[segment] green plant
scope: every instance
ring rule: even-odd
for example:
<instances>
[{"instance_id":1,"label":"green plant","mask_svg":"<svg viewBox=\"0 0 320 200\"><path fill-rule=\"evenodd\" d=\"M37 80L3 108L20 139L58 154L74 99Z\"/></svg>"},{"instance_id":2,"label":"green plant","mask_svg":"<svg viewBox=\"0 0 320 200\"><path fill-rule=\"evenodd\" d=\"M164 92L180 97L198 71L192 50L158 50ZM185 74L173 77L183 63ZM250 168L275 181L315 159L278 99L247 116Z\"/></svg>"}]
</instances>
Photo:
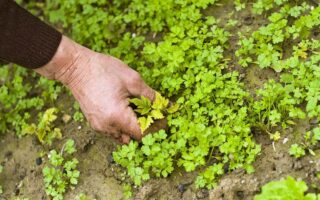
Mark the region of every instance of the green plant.
<instances>
[{"instance_id":1,"label":"green plant","mask_svg":"<svg viewBox=\"0 0 320 200\"><path fill-rule=\"evenodd\" d=\"M246 8L246 4L241 1L242 0L236 0L234 1L235 7L235 9L238 11L242 10L242 9Z\"/></svg>"},{"instance_id":2,"label":"green plant","mask_svg":"<svg viewBox=\"0 0 320 200\"><path fill-rule=\"evenodd\" d=\"M289 1L287 0L257 0L253 5L253 12L257 14L262 14L263 11L266 11L271 9L275 7L275 6L279 6L284 4L285 3Z\"/></svg>"},{"instance_id":3,"label":"green plant","mask_svg":"<svg viewBox=\"0 0 320 200\"><path fill-rule=\"evenodd\" d=\"M73 119L77 122L83 122L84 118L84 116L80 109L80 107L79 103L75 101L73 105L73 107L75 111L73 115Z\"/></svg>"},{"instance_id":4,"label":"green plant","mask_svg":"<svg viewBox=\"0 0 320 200\"><path fill-rule=\"evenodd\" d=\"M53 128L53 124L52 124L57 118L57 109L55 108L50 108L45 111L43 115L39 118L39 122L38 125L33 124L27 125L24 126L22 132L23 135L28 134L33 134L37 135L38 139L42 144L46 144L51 145L53 140L57 138L59 139L62 137L61 130L58 128Z\"/></svg>"},{"instance_id":5,"label":"green plant","mask_svg":"<svg viewBox=\"0 0 320 200\"><path fill-rule=\"evenodd\" d=\"M306 39L310 34L311 30L319 25L320 21L320 6L312 10L310 6L306 3L302 3L298 5L287 3L277 12L272 13L267 19L271 22L265 26L261 26L258 30L253 32L250 38L241 34L238 44L240 46L236 52L236 55L239 59L239 64L244 67L247 67L249 63L254 63L262 68L271 67L278 71L282 70L277 68L282 65L283 54L284 55L288 47L284 48L284 43L291 39L293 40L299 38ZM274 3L268 0L260 0L253 6L261 5L261 8L267 9L273 7ZM281 5L287 2L287 0L283 1L275 1L276 4ZM310 14L304 14L309 10ZM294 21L290 19L294 17ZM295 42L291 43L295 45Z\"/></svg>"},{"instance_id":6,"label":"green plant","mask_svg":"<svg viewBox=\"0 0 320 200\"><path fill-rule=\"evenodd\" d=\"M0 132L3 133L12 130L20 137L24 134L21 131L23 126L27 125L31 119L29 112L31 110L39 111L44 106L44 102L41 98L37 97L28 97L28 93L30 93L32 87L30 83L26 83L25 78L27 72L25 69L10 65L0 67L0 125Z\"/></svg>"},{"instance_id":7,"label":"green plant","mask_svg":"<svg viewBox=\"0 0 320 200\"><path fill-rule=\"evenodd\" d=\"M169 143L163 140L167 138L167 134L162 129L159 132L147 135L142 139L142 146L140 149L137 142L132 142L128 145L121 147L118 151L113 153L113 156L116 162L122 166L127 168L128 174L133 181L135 185L141 185L142 181L150 179L150 173L154 174L158 177L164 176L165 177L173 171L173 161L171 156L175 154L175 151L173 143Z\"/></svg>"},{"instance_id":8,"label":"green plant","mask_svg":"<svg viewBox=\"0 0 320 200\"><path fill-rule=\"evenodd\" d=\"M279 83L277 83L273 80L271 80L265 83L263 88L257 91L257 100L254 100L252 109L253 119L257 121L255 121L256 126L268 132L272 132L272 128L280 125L285 128L294 123L293 119L304 119L307 115L297 106L303 101L291 95L295 93L295 88L288 85L284 86Z\"/></svg>"},{"instance_id":9,"label":"green plant","mask_svg":"<svg viewBox=\"0 0 320 200\"><path fill-rule=\"evenodd\" d=\"M179 109L179 105L175 104L171 106L169 106L169 100L163 97L162 97L157 91L155 95L155 99L151 104L151 101L147 98L142 96L141 99L137 98L134 98L129 101L134 104L137 108L136 107L135 112L141 115L138 119L142 134L154 121L155 120L162 119L165 117L165 113L171 114L175 112Z\"/></svg>"},{"instance_id":10,"label":"green plant","mask_svg":"<svg viewBox=\"0 0 320 200\"><path fill-rule=\"evenodd\" d=\"M319 198L320 196L312 193L309 193L305 194L305 192L309 189L304 181L297 181L293 178L289 176L286 179L278 181L272 181L263 186L261 194L255 195L254 200L275 200L273 199L284 200L315 200Z\"/></svg>"},{"instance_id":11,"label":"green plant","mask_svg":"<svg viewBox=\"0 0 320 200\"><path fill-rule=\"evenodd\" d=\"M306 151L307 151L312 155L314 156L315 154L313 150L320 140L320 128L318 127L311 130L312 131L307 131L304 135L303 141L299 144L292 144L289 151L289 154L297 158L304 156Z\"/></svg>"},{"instance_id":12,"label":"green plant","mask_svg":"<svg viewBox=\"0 0 320 200\"><path fill-rule=\"evenodd\" d=\"M45 102L49 102L49 101L53 102L53 101L57 100L58 96L59 96L63 89L62 87L57 81L49 80L48 79L44 77L40 77L38 82L36 86L42 89L41 97L43 98Z\"/></svg>"},{"instance_id":13,"label":"green plant","mask_svg":"<svg viewBox=\"0 0 320 200\"><path fill-rule=\"evenodd\" d=\"M76 200L87 200L87 196L83 193L80 194L76 196Z\"/></svg>"},{"instance_id":14,"label":"green plant","mask_svg":"<svg viewBox=\"0 0 320 200\"><path fill-rule=\"evenodd\" d=\"M0 132L2 133L10 131L14 131L16 135L20 137L24 135L22 128L35 121L30 114L31 111L33 116L34 115L41 111L45 103L48 104L57 99L62 90L61 85L56 82L40 77L30 70L29 71L16 65L11 64L7 65L0 66Z\"/></svg>"},{"instance_id":15,"label":"green plant","mask_svg":"<svg viewBox=\"0 0 320 200\"><path fill-rule=\"evenodd\" d=\"M44 167L42 171L43 173L46 194L54 200L62 200L64 194L67 190L69 186L77 185L80 173L77 169L78 161L76 158L72 158L73 153L76 152L75 145L73 140L69 139L64 145L59 153L55 150L51 150L48 155L49 161L48 165Z\"/></svg>"},{"instance_id":16,"label":"green plant","mask_svg":"<svg viewBox=\"0 0 320 200\"><path fill-rule=\"evenodd\" d=\"M294 145L291 145L289 152L289 154L295 156L293 157L297 158L301 157L305 155L305 151L302 147L297 144L292 144Z\"/></svg>"},{"instance_id":17,"label":"green plant","mask_svg":"<svg viewBox=\"0 0 320 200\"><path fill-rule=\"evenodd\" d=\"M128 198L132 197L132 189L131 185L127 184L124 184L123 187L124 195L126 199L130 199Z\"/></svg>"},{"instance_id":18,"label":"green plant","mask_svg":"<svg viewBox=\"0 0 320 200\"><path fill-rule=\"evenodd\" d=\"M270 139L276 142L277 141L281 138L281 133L279 131L275 131L277 132L271 133L268 132L270 136Z\"/></svg>"}]
</instances>

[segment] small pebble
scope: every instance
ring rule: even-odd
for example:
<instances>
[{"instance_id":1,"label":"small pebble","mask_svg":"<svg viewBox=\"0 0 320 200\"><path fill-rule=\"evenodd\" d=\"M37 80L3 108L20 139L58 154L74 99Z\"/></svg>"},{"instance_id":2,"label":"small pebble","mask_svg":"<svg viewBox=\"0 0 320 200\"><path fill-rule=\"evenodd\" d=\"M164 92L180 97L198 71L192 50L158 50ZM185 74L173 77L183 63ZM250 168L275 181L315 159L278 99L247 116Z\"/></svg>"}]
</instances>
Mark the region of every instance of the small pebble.
<instances>
[{"instance_id":1,"label":"small pebble","mask_svg":"<svg viewBox=\"0 0 320 200\"><path fill-rule=\"evenodd\" d=\"M238 198L240 199L244 199L245 195L244 196L244 191L237 191L236 193Z\"/></svg>"},{"instance_id":2,"label":"small pebble","mask_svg":"<svg viewBox=\"0 0 320 200\"><path fill-rule=\"evenodd\" d=\"M115 162L113 158L112 153L110 153L107 157L108 163L110 164L114 164Z\"/></svg>"},{"instance_id":3,"label":"small pebble","mask_svg":"<svg viewBox=\"0 0 320 200\"><path fill-rule=\"evenodd\" d=\"M227 173L229 172L229 163L228 163L224 165L224 172Z\"/></svg>"},{"instance_id":4,"label":"small pebble","mask_svg":"<svg viewBox=\"0 0 320 200\"><path fill-rule=\"evenodd\" d=\"M78 126L78 130L79 130L83 127L80 126Z\"/></svg>"},{"instance_id":5,"label":"small pebble","mask_svg":"<svg viewBox=\"0 0 320 200\"><path fill-rule=\"evenodd\" d=\"M196 193L196 197L199 199L203 199L209 196L209 191L205 189L202 189Z\"/></svg>"},{"instance_id":6,"label":"small pebble","mask_svg":"<svg viewBox=\"0 0 320 200\"><path fill-rule=\"evenodd\" d=\"M179 184L178 187L178 189L180 193L184 193L186 190L187 189L185 184Z\"/></svg>"},{"instance_id":7,"label":"small pebble","mask_svg":"<svg viewBox=\"0 0 320 200\"><path fill-rule=\"evenodd\" d=\"M66 124L71 120L71 116L67 114L64 114L62 118L63 122Z\"/></svg>"},{"instance_id":8,"label":"small pebble","mask_svg":"<svg viewBox=\"0 0 320 200\"><path fill-rule=\"evenodd\" d=\"M284 138L283 143L283 144L287 143L289 139L288 138Z\"/></svg>"},{"instance_id":9,"label":"small pebble","mask_svg":"<svg viewBox=\"0 0 320 200\"><path fill-rule=\"evenodd\" d=\"M18 196L20 194L20 190L21 189L17 188L15 190L15 196Z\"/></svg>"},{"instance_id":10,"label":"small pebble","mask_svg":"<svg viewBox=\"0 0 320 200\"><path fill-rule=\"evenodd\" d=\"M296 161L295 163L294 161L293 168L299 170L303 168L302 162L298 161Z\"/></svg>"},{"instance_id":11,"label":"small pebble","mask_svg":"<svg viewBox=\"0 0 320 200\"><path fill-rule=\"evenodd\" d=\"M40 157L36 158L36 163L37 165L41 165L42 163L42 159L43 158Z\"/></svg>"},{"instance_id":12,"label":"small pebble","mask_svg":"<svg viewBox=\"0 0 320 200\"><path fill-rule=\"evenodd\" d=\"M319 122L317 118L314 118L310 120L310 124L315 125L319 123L317 122Z\"/></svg>"}]
</instances>

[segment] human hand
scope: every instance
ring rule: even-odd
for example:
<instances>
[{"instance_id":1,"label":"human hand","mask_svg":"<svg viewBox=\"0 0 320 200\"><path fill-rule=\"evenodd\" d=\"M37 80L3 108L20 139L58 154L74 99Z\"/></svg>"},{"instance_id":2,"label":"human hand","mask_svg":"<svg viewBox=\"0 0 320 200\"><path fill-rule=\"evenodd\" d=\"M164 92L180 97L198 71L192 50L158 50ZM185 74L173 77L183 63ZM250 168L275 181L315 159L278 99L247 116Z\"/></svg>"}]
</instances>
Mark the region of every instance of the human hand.
<instances>
[{"instance_id":1,"label":"human hand","mask_svg":"<svg viewBox=\"0 0 320 200\"><path fill-rule=\"evenodd\" d=\"M46 65L35 70L38 73L49 78L61 81L66 86L71 90L74 96L79 103L82 110L92 128L100 132L109 134L118 140L123 143L128 143L131 136L135 139L140 140L142 136L136 115L129 105L129 97L133 96L137 97L144 96L148 98L152 101L154 98L155 92L141 79L139 74L121 61L113 57L94 52L74 42L67 37L63 36L62 40L58 49L52 60Z\"/></svg>"}]
</instances>

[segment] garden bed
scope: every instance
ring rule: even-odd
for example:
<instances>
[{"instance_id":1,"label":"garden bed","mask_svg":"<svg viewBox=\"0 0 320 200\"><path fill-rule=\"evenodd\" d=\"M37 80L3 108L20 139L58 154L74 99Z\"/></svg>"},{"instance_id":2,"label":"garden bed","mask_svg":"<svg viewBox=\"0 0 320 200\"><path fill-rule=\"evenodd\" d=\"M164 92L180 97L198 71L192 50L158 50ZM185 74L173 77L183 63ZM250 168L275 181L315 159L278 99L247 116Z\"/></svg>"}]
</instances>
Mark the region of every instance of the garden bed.
<instances>
[{"instance_id":1,"label":"garden bed","mask_svg":"<svg viewBox=\"0 0 320 200\"><path fill-rule=\"evenodd\" d=\"M273 8L262 7L261 14L253 13L252 8L256 2L266 2L261 0L236 3L241 1L217 1L200 10L202 17L195 26L207 23L217 28L215 34L228 35L227 41L215 36L209 37L206 32L199 36L204 38L200 46L196 43L185 52L186 60L176 65L167 57L159 41L172 39L170 34L174 33L184 41L187 37L179 35L179 27L170 33L171 23L161 19L158 23L164 23L162 30L158 30L157 22L149 21L152 17L145 15L146 25L141 25L137 19L128 19L128 26L119 30L123 43L116 44L117 35L103 40L114 46L109 50L105 44L95 43L94 39L80 35L76 30L90 25L80 23L80 27L72 27L73 19L55 20L54 6L62 6L65 12L71 15L78 12L68 8L61 0L54 4L24 4L30 10L44 9L44 13L36 14L45 16L77 41L98 51L111 54L121 58L139 71L149 84L166 96L182 105L179 112L169 116L168 138L163 139L178 145L180 136L177 130L182 129L175 120L182 116L191 116L182 109L189 109L198 115L197 110L192 107L194 102L180 99L182 97L196 99L198 94L187 94L189 90L198 91L202 86L196 81L179 85L171 81L189 75L188 66L194 64L191 53L196 53L195 49L202 45L205 51L220 45L223 50L212 51L218 55L205 61L205 65L197 75L201 75L213 72L216 79L226 75L222 89L216 88L201 97L199 108L215 108L219 103L209 106L210 101L224 100L222 110L231 108L231 112L240 118L241 122L231 117L221 118L230 121L230 126L219 119L208 122L204 120L198 124L206 123L204 130L214 131L215 124L229 130L236 130L216 136L208 135L208 151L198 156L204 158L205 162L183 159L187 151L200 145L194 145L199 141L191 137L186 139L185 147L179 149L167 158L174 169L171 171L161 165L144 169L144 163L134 163L134 169L143 168L149 176L141 185L136 183L133 175L127 172L131 167L126 165L127 157L114 158L114 152L120 152L119 144L109 136L93 131L85 121L77 120L63 120L63 116L80 112L73 105L74 100L63 88L54 102L49 100L43 109L54 106L60 110L54 126L61 129L62 135L61 140L54 140L52 145L43 145L35 135L22 136L11 126L0 136L0 164L3 168L0 179L3 191L0 195L0 199L10 200L18 198L41 199L51 199L46 195L42 169L49 163L48 150L61 149L68 139L73 139L77 150L73 156L79 161L78 168L80 175L77 184L67 189L64 199L76 199L81 192L89 199L125 199L124 185L132 186L132 199L143 200L174 200L179 199L188 200L201 199L224 200L250 200L261 191L261 187L269 182L290 176L306 182L309 187L308 192L318 193L320 164L318 143L308 143L307 133L318 127L318 99L310 110L312 100L301 96L307 96L311 93L305 82L311 82L319 79L315 72L311 72L314 76L298 83L294 82L303 76L285 67L279 69L279 62L284 66L291 56L296 54L301 65L319 53L313 42L301 45L301 41L307 40L318 41L320 36L318 33L320 21L311 28L307 37L300 39L304 33L299 33L296 40L286 33L287 29L276 27L271 31L281 30L280 36L272 39L273 34L256 33L264 26L271 24L267 17L277 12L286 5L285 1L279 5L272 1ZM288 5L292 7L306 3L311 9L299 7L286 18L289 25L300 16L307 15L318 7L315 1L298 1ZM293 96L285 87L291 84L300 89L303 94L296 98L299 103L291 104L283 100ZM242 142L238 146L233 142L225 141L215 146L213 143L218 136L234 137ZM207 169L212 170L209 166L219 166L220 163L224 172L212 172L212 179L203 175ZM49 88L56 92L59 84L52 86L44 84L46 87L35 90L35 95L45 96L41 91ZM126 31L145 36L145 43L126 35ZM110 34L102 29L91 33L95 39ZM268 37L272 38L266 44L271 44L270 54L260 46ZM265 98L276 98L271 107L263 108ZM292 151L293 143L303 148L304 156ZM160 72L156 71L157 64L170 69L174 73ZM251 37L254 42L250 50L244 40ZM138 147L137 152L141 152L145 160L153 160ZM207 16L212 16L220 22L204 21ZM33 113L29 121L36 122L39 117ZM209 119L218 117L214 114L202 113ZM284 74L291 74L297 75L285 81ZM207 47L208 39L216 40ZM116 8L109 12L113 14L119 12ZM236 151L227 148L233 144ZM160 168L161 174L152 173ZM266 90L268 84L275 89ZM116 23L115 27L108 26L111 30L118 28ZM219 63L213 67L208 65L215 62ZM94 8L102 5L91 4ZM293 45L302 49L294 50ZM259 94L259 89L267 92ZM217 71L216 66L223 66ZM211 98L207 102L206 95ZM276 93L277 89L284 92ZM247 144L241 144L245 139ZM239 37L238 32L244 33ZM133 54L127 52L138 51ZM242 112L243 107L248 110ZM204 84L211 85L203 80ZM193 121L198 122L195 116ZM302 48L307 44L307 49ZM220 147L226 145L225 149ZM276 97L272 96L273 91Z\"/></svg>"}]
</instances>

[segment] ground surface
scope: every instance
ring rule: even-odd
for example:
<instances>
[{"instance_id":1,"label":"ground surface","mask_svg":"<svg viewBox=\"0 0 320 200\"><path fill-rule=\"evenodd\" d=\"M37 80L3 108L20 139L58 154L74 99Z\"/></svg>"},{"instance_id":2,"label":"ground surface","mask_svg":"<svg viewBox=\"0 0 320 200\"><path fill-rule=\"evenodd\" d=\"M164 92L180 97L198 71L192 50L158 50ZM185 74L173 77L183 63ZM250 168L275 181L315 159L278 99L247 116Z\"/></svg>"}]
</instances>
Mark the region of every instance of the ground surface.
<instances>
[{"instance_id":1,"label":"ground surface","mask_svg":"<svg viewBox=\"0 0 320 200\"><path fill-rule=\"evenodd\" d=\"M302 178L310 183L315 181L315 173L320 170L320 158L307 156L300 160L296 160L288 155L289 143L293 138L293 134L288 133L289 142L284 145L282 141L273 145L269 138L264 134L258 132L256 139L262 146L263 151L254 164L256 172L252 174L247 174L243 171L234 171L221 178L220 185L215 189L210 191L204 190L196 190L192 183L197 173L182 173L178 171L167 179L155 179L148 182L141 188L136 190L136 195L133 199L147 200L152 199L156 200L161 199L167 200L172 199L181 199L188 200L197 199L228 200L252 199L253 195L257 193L262 185L269 181L290 175L298 178ZM81 171L80 182L76 188L67 192L66 199L74 199L76 195L82 192L87 194L88 197L99 200L116 199L123 199L121 182L122 183L121 171L113 162L111 156L112 151L116 148L117 144L110 138L101 134L93 132L90 128L86 127L79 129L79 124L71 123L64 126L64 136L63 141L67 138L73 138L76 142L78 151L76 155L80 162L79 169ZM3 184L4 190L3 199L10 200L18 196L25 197L32 199L48 199L44 191L42 174L41 170L47 159L43 159L42 165L36 165L36 159L44 149L33 136L29 136L18 139L11 134L7 134L1 137L0 146L1 144L0 158L4 167L4 171L0 176L0 180ZM288 132L301 132L310 125L302 122L294 128ZM53 145L59 147L62 142Z\"/></svg>"},{"instance_id":2,"label":"ground surface","mask_svg":"<svg viewBox=\"0 0 320 200\"><path fill-rule=\"evenodd\" d=\"M254 165L256 171L252 175L240 170L231 172L221 178L219 186L212 190L196 190L193 182L198 172L188 173L177 170L168 179L153 179L137 190L134 199L141 200L171 200L182 199L186 200L201 199L224 200L251 200L255 194L259 192L261 186L267 182L290 175L296 178L301 178L310 184L316 182L316 172L320 170L320 157L306 156L299 160L290 157L288 151L290 144L296 140L296 136L302 133L312 125L305 121L299 121L295 127L288 129L286 135L283 135L281 140L273 145L268 135L252 130L256 141L262 145L262 152ZM69 122L65 125L62 121L59 126L63 131L63 139L53 144L52 148L59 148L68 137L74 139L78 150L75 157L79 160L79 169L81 174L78 186L73 190L68 191L65 199L74 199L77 194L84 193L91 199L104 200L111 200L123 199L122 185L124 178L121 170L112 160L112 152L118 144L107 136L95 132L84 123ZM20 139L9 133L0 135L0 160L4 168L4 172L0 174L0 181L3 186L4 193L0 199L10 200L20 196L35 200L48 199L44 191L42 172L42 168L46 161L45 157L41 165L36 165L36 160L45 149L39 143L34 136L28 136ZM262 70L254 67L246 69L238 69L242 74L247 87L251 90L258 88L269 78L276 78L272 70ZM252 18L245 10L235 16L239 21L238 30L243 30L246 26L257 27L265 22L262 15L260 19ZM231 4L205 10L204 14L213 15L224 21L228 18L227 14L234 8ZM229 57L233 57L231 50Z\"/></svg>"}]
</instances>

